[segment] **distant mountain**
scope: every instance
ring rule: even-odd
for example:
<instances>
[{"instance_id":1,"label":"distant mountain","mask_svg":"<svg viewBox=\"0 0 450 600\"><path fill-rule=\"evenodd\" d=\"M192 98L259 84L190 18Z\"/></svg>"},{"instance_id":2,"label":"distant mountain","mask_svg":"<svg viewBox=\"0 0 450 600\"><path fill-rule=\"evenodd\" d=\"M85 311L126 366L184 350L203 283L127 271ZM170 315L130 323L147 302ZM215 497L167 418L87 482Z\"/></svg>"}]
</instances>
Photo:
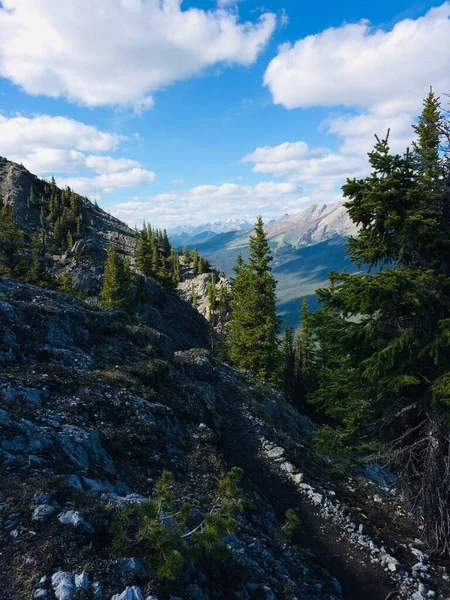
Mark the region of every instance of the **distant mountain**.
<instances>
[{"instance_id":1,"label":"distant mountain","mask_svg":"<svg viewBox=\"0 0 450 600\"><path fill-rule=\"evenodd\" d=\"M312 309L317 307L317 301L315 291L327 283L329 271L346 268L349 272L355 271L355 267L346 254L347 239L357 231L342 203L332 203L308 207L292 215L287 215L266 225L268 240L274 255L273 272L277 280L278 309L285 322L294 325L298 325L301 299L306 296ZM186 242L189 248L196 247L201 255L206 257L217 268L224 271L227 276L232 275L232 269L239 253L246 260L248 256L250 231L231 231Z\"/></svg>"},{"instance_id":2,"label":"distant mountain","mask_svg":"<svg viewBox=\"0 0 450 600\"><path fill-rule=\"evenodd\" d=\"M179 245L200 243L219 234L227 233L237 231L248 231L252 229L253 225L245 220L235 218L231 218L225 221L219 221L196 225L186 225L174 227L168 231L169 236L173 245L179 246Z\"/></svg>"},{"instance_id":3,"label":"distant mountain","mask_svg":"<svg viewBox=\"0 0 450 600\"><path fill-rule=\"evenodd\" d=\"M336 238L345 238L356 233L357 228L350 218L347 211L341 202L332 204L313 205L292 215L286 215L276 221L269 223L266 227L268 237L273 245L289 245L296 248L318 244Z\"/></svg>"}]
</instances>

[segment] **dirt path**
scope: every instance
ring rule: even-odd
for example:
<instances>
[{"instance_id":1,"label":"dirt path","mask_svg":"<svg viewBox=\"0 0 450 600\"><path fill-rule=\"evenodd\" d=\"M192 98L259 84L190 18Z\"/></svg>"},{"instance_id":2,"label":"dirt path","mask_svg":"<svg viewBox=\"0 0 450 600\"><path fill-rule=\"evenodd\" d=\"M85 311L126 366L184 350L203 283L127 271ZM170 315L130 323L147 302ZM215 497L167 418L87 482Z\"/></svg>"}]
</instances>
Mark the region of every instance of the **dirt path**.
<instances>
[{"instance_id":1,"label":"dirt path","mask_svg":"<svg viewBox=\"0 0 450 600\"><path fill-rule=\"evenodd\" d=\"M257 493L264 497L272 504L279 520L283 522L285 510L294 507L299 517L301 525L296 540L299 545L312 551L316 563L327 570L341 584L344 600L383 600L389 593L396 589L395 585L379 565L373 565L370 561L370 556L361 549L349 543L339 526L319 514L305 499L291 483L271 469L268 462L260 453L259 431L253 420L248 415L244 407L236 404L226 416L227 423L224 428L225 436L223 440L225 457L230 465L235 465L244 469L246 478L250 481Z\"/></svg>"}]
</instances>

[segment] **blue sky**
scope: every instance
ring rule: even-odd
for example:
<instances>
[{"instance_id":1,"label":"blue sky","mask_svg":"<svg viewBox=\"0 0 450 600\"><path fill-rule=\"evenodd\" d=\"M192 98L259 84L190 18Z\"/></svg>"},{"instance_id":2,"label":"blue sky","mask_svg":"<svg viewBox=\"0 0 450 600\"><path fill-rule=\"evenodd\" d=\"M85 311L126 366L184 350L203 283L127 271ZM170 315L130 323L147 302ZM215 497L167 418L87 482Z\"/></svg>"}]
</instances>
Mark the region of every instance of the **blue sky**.
<instances>
[{"instance_id":1,"label":"blue sky","mask_svg":"<svg viewBox=\"0 0 450 600\"><path fill-rule=\"evenodd\" d=\"M412 139L411 123L420 110L421 102L431 84L439 94L450 91L450 2L427 0L263 0L218 0L95 0L5 0L0 3L0 154L21 163L41 176L55 175L58 182L98 200L100 205L132 225L145 219L160 227L237 218L253 219L260 213L266 220L318 203L340 200L340 185L349 177L367 173L366 153L372 147L373 133L383 134L390 126L393 149L402 150Z\"/></svg>"}]
</instances>

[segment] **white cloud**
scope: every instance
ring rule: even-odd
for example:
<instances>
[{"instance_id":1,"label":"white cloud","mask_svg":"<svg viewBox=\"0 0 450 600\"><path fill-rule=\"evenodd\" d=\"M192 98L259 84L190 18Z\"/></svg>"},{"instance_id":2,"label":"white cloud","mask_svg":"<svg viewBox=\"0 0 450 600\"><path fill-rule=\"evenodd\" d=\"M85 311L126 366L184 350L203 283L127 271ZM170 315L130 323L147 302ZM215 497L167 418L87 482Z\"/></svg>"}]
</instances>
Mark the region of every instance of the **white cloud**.
<instances>
[{"instance_id":1,"label":"white cloud","mask_svg":"<svg viewBox=\"0 0 450 600\"><path fill-rule=\"evenodd\" d=\"M450 88L450 2L445 2L439 7L431 9L426 15L416 20L406 19L400 22L390 31L371 28L367 21L329 29L297 41L294 45L286 44L280 47L278 54L269 64L264 77L265 84L270 88L275 103L291 108L317 106L343 106L377 110L388 116L402 111L412 115L420 110L421 101L426 95L431 84L440 94Z\"/></svg>"},{"instance_id":2,"label":"white cloud","mask_svg":"<svg viewBox=\"0 0 450 600\"><path fill-rule=\"evenodd\" d=\"M197 223L220 220L228 218L240 218L254 221L258 214L263 214L265 219L270 219L301 208L306 203L311 202L310 197L304 197L302 190L298 185L292 182L269 182L259 182L255 185L241 185L233 183L226 183L217 186L213 185L198 186L185 191L165 193L148 198L135 198L131 201L117 204L109 207L109 211L115 216L127 222L132 226L141 224L143 219L159 226L172 227L190 222Z\"/></svg>"},{"instance_id":3,"label":"white cloud","mask_svg":"<svg viewBox=\"0 0 450 600\"><path fill-rule=\"evenodd\" d=\"M85 166L90 169L98 173L112 173L132 169L140 166L140 163L134 160L122 158L116 159L109 156L99 156L91 155L85 157Z\"/></svg>"},{"instance_id":4,"label":"white cloud","mask_svg":"<svg viewBox=\"0 0 450 600\"><path fill-rule=\"evenodd\" d=\"M389 129L389 144L392 151L402 153L409 147L416 136L412 128L413 116L406 113L388 116L380 114L376 110L364 112L358 115L344 115L327 120L323 123L328 132L336 134L343 138L343 142L340 148L342 153L364 155L374 147L375 139L375 134L381 138L385 137Z\"/></svg>"},{"instance_id":5,"label":"white cloud","mask_svg":"<svg viewBox=\"0 0 450 600\"><path fill-rule=\"evenodd\" d=\"M8 118L0 115L0 153L9 159L22 164L33 173L38 175L76 173L87 169L98 174L92 178L75 176L70 178L58 177L58 182L62 185L69 185L79 193L98 197L102 194L111 192L116 189L148 184L154 181L156 174L143 168L138 161L124 158L115 158L108 155L89 154L85 151L100 151L115 150L124 137L116 134L103 132L92 126L70 119L45 115L29 118L20 116Z\"/></svg>"},{"instance_id":6,"label":"white cloud","mask_svg":"<svg viewBox=\"0 0 450 600\"><path fill-rule=\"evenodd\" d=\"M362 175L367 171L367 162L364 158L356 156L345 156L341 154L332 152L325 148L311 148L304 142L297 142L291 143L287 142L276 146L259 147L253 152L245 156L241 161L253 163L252 172L267 174L277 177L288 177L289 181L296 181L308 185L325 185L342 184L346 178Z\"/></svg>"},{"instance_id":7,"label":"white cloud","mask_svg":"<svg viewBox=\"0 0 450 600\"><path fill-rule=\"evenodd\" d=\"M36 116L31 118L20 116L8 118L0 114L0 153L6 156L16 155L34 151L39 148L55 148L82 151L101 152L115 149L123 138L117 134L103 132L94 127L69 118L44 115Z\"/></svg>"},{"instance_id":8,"label":"white cloud","mask_svg":"<svg viewBox=\"0 0 450 600\"><path fill-rule=\"evenodd\" d=\"M240 22L237 12L223 8L207 11L194 8L181 10L181 0L78 0L74 2L58 0L4 0L0 5L0 75L9 79L30 94L42 94L54 97L64 97L88 106L114 105L133 105L140 110L152 105L152 93L176 81L193 76L218 63L248 65L254 62L274 31L277 17L271 13L264 13L256 22Z\"/></svg>"},{"instance_id":9,"label":"white cloud","mask_svg":"<svg viewBox=\"0 0 450 600\"><path fill-rule=\"evenodd\" d=\"M59 186L68 186L75 190L79 194L94 198L98 198L104 194L110 193L118 189L150 184L155 180L155 173L141 168L134 168L129 170L118 172L112 172L93 177L56 178L56 181Z\"/></svg>"}]
</instances>

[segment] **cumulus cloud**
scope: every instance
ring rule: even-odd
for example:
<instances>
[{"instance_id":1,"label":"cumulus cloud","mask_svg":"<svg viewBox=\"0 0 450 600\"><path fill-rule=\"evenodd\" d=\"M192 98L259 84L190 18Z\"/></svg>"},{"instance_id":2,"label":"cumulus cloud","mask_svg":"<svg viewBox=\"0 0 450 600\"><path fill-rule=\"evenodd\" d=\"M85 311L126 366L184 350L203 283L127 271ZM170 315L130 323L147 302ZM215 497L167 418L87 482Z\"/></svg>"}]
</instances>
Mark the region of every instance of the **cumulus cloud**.
<instances>
[{"instance_id":1,"label":"cumulus cloud","mask_svg":"<svg viewBox=\"0 0 450 600\"><path fill-rule=\"evenodd\" d=\"M9 159L22 164L32 172L39 175L77 173L87 170L93 171L98 176L88 177L57 178L60 185L69 185L81 194L91 195L97 197L116 189L148 184L154 181L156 174L143 168L139 161L123 158L115 158L108 155L92 154L86 151L101 152L115 150L125 137L112 133L103 132L92 126L70 119L45 115L36 116L31 118L20 116L8 118L0 115L0 153Z\"/></svg>"},{"instance_id":2,"label":"cumulus cloud","mask_svg":"<svg viewBox=\"0 0 450 600\"><path fill-rule=\"evenodd\" d=\"M68 186L77 191L79 194L94 198L98 198L103 194L109 193L122 188L126 188L149 184L155 180L155 173L141 168L134 168L129 170L118 172L105 173L95 177L56 178L57 184L63 187Z\"/></svg>"},{"instance_id":3,"label":"cumulus cloud","mask_svg":"<svg viewBox=\"0 0 450 600\"><path fill-rule=\"evenodd\" d=\"M42 94L53 97L64 97L87 106L116 105L133 105L139 109L151 106L153 93L176 81L190 77L215 64L252 64L271 36L276 24L276 16L266 12L254 22L240 22L236 11L220 8L208 11L192 8L182 10L180 0L79 0L75 3L58 0L4 0L0 5L0 75L9 79L30 94Z\"/></svg>"},{"instance_id":4,"label":"cumulus cloud","mask_svg":"<svg viewBox=\"0 0 450 600\"><path fill-rule=\"evenodd\" d=\"M0 114L0 152L8 157L13 154L18 154L32 151L38 148L55 148L82 151L101 152L115 149L124 137L116 134L103 132L94 127L72 119L57 116L41 115L30 118L22 116L17 116L9 118Z\"/></svg>"},{"instance_id":5,"label":"cumulus cloud","mask_svg":"<svg viewBox=\"0 0 450 600\"><path fill-rule=\"evenodd\" d=\"M141 224L143 219L161 226L171 227L184 224L188 222L197 223L219 220L232 217L246 219L253 222L258 214L262 214L267 219L275 218L287 212L298 210L303 205L311 201L310 197L305 197L301 188L293 182L269 182L259 182L255 185L241 185L233 183L225 183L221 185L204 185L195 187L185 191L165 193L146 198L135 198L131 201L117 204L109 207L109 211L115 216L127 222L132 226Z\"/></svg>"},{"instance_id":6,"label":"cumulus cloud","mask_svg":"<svg viewBox=\"0 0 450 600\"><path fill-rule=\"evenodd\" d=\"M389 129L389 143L392 151L401 153L408 147L416 136L412 128L413 116L406 113L401 113L394 115L385 115L376 111L365 111L358 115L343 115L327 120L324 124L328 132L336 134L342 138L341 152L348 154L365 154L373 148L375 140L374 135L384 137Z\"/></svg>"},{"instance_id":7,"label":"cumulus cloud","mask_svg":"<svg viewBox=\"0 0 450 600\"><path fill-rule=\"evenodd\" d=\"M275 146L260 147L243 158L243 162L253 163L252 172L267 174L277 177L288 177L288 181L296 181L306 185L330 185L343 183L347 177L356 177L364 174L367 170L367 162L364 158L356 156L345 156L341 154L332 152L325 148L310 148L304 141L292 143L288 142Z\"/></svg>"},{"instance_id":8,"label":"cumulus cloud","mask_svg":"<svg viewBox=\"0 0 450 600\"><path fill-rule=\"evenodd\" d=\"M298 41L293 45L285 44L280 47L278 54L270 63L265 73L264 82L272 92L274 102L289 108L317 106L343 106L367 109L376 108L388 116L399 112L414 113L420 109L421 100L427 93L431 83L439 93L450 89L450 3L446 2L439 7L431 9L426 15L416 20L406 19L400 22L390 31L372 28L367 21L329 29Z\"/></svg>"}]
</instances>

